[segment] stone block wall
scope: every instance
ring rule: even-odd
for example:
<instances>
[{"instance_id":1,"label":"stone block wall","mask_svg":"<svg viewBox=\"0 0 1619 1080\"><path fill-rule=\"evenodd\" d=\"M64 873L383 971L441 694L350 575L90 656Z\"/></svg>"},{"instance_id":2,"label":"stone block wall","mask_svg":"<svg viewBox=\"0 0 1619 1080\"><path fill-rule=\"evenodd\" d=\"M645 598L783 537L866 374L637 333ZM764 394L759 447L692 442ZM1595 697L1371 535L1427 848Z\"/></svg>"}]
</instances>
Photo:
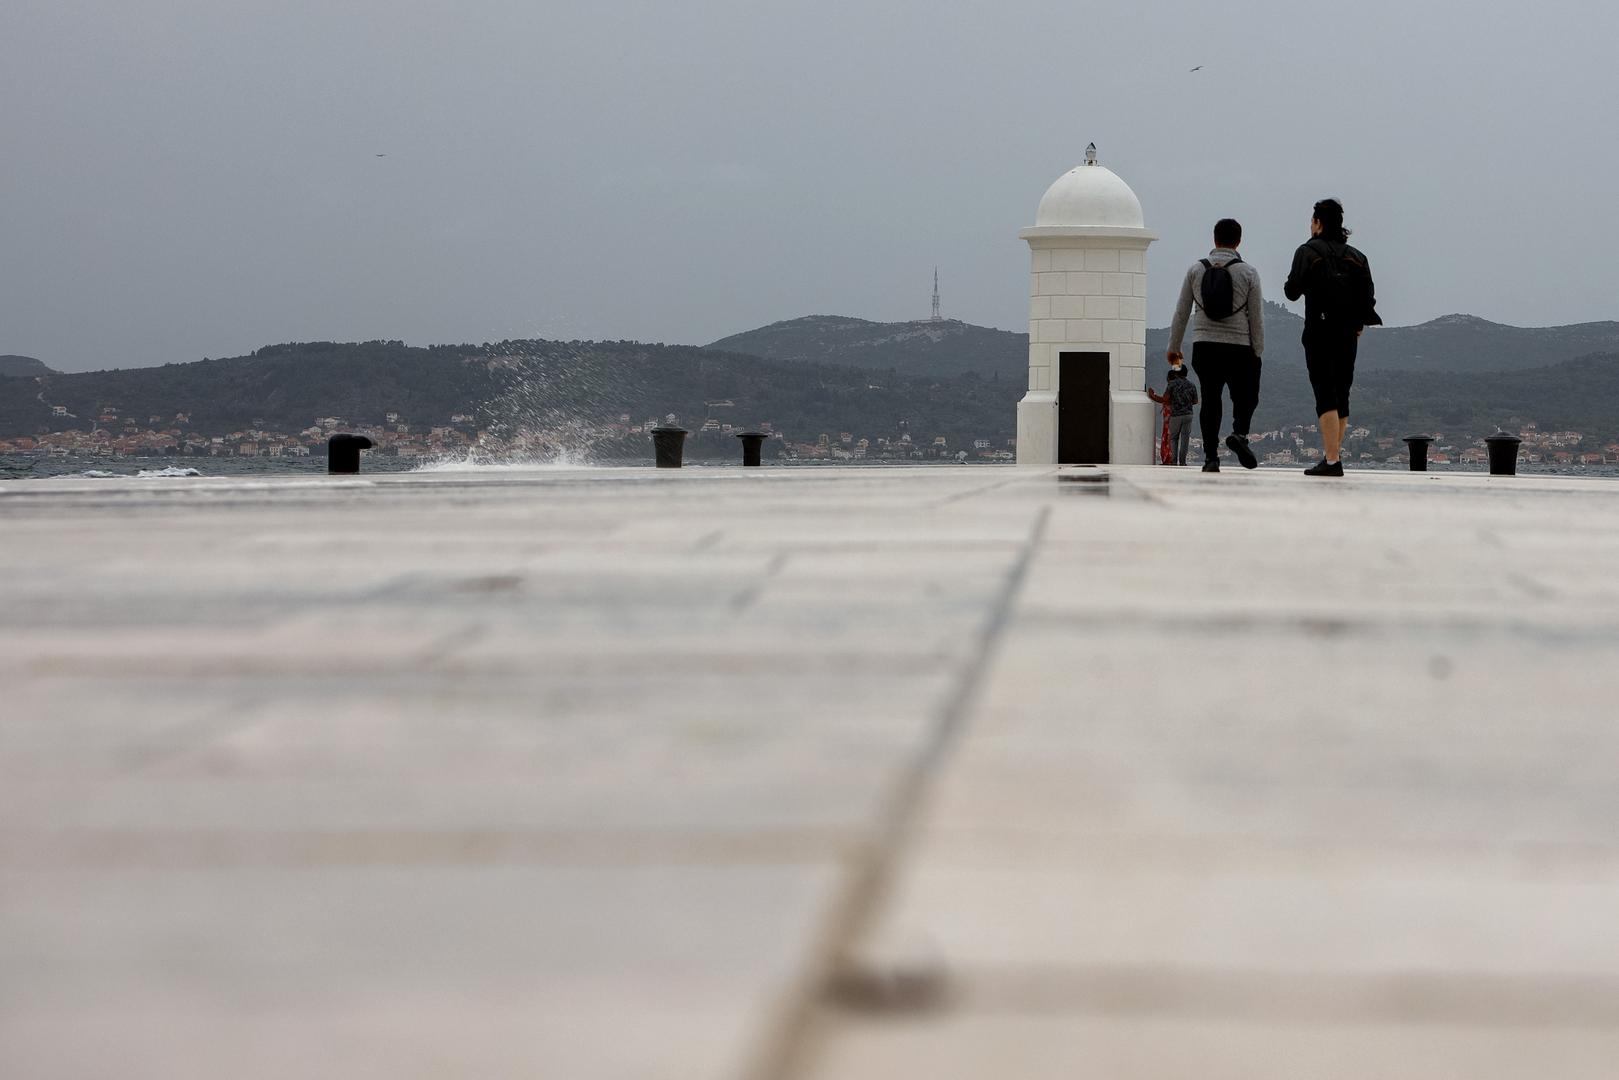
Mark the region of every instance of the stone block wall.
<instances>
[{"instance_id":1,"label":"stone block wall","mask_svg":"<svg viewBox=\"0 0 1619 1080\"><path fill-rule=\"evenodd\" d=\"M1146 288L1145 254L1149 240L1093 239L1082 237L1031 240L1029 389L1057 391L1057 355L1065 351L1107 352L1112 356L1111 389L1141 391L1145 388Z\"/></svg>"}]
</instances>

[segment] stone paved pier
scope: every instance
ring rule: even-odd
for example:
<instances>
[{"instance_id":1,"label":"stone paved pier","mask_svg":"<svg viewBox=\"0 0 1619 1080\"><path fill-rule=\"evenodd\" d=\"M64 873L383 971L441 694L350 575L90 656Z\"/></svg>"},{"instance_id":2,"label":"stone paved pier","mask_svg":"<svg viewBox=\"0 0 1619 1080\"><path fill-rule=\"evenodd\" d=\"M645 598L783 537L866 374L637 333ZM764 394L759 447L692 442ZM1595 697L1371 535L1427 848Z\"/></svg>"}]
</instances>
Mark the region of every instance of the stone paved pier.
<instances>
[{"instance_id":1,"label":"stone paved pier","mask_svg":"<svg viewBox=\"0 0 1619 1080\"><path fill-rule=\"evenodd\" d=\"M538 1077L547 1080L1130 1080L1612 1078L1619 1045L1619 482L1375 472L1322 483L1291 473L1130 468L1068 481L1049 468L880 469L494 470L348 478L12 482L0 491L0 1076L22 1080L236 1080Z\"/></svg>"}]
</instances>

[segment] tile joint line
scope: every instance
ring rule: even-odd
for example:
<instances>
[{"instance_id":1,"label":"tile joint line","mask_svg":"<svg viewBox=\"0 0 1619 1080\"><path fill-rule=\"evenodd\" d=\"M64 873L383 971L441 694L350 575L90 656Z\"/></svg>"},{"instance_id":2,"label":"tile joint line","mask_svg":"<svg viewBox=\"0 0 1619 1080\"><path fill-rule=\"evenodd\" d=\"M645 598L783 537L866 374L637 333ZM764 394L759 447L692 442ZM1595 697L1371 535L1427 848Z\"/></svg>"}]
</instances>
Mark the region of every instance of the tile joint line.
<instances>
[{"instance_id":1,"label":"tile joint line","mask_svg":"<svg viewBox=\"0 0 1619 1080\"><path fill-rule=\"evenodd\" d=\"M964 667L946 705L938 714L920 751L897 782L894 793L869 842L859 852L824 928L807 977L797 988L797 998L786 1006L775 1033L767 1038L760 1061L744 1074L753 1080L790 1080L803 1075L821 1018L827 985L878 913L910 839L915 819L928 785L957 742L999 650L999 644L1047 526L1051 507L1042 507L975 640L972 657Z\"/></svg>"}]
</instances>

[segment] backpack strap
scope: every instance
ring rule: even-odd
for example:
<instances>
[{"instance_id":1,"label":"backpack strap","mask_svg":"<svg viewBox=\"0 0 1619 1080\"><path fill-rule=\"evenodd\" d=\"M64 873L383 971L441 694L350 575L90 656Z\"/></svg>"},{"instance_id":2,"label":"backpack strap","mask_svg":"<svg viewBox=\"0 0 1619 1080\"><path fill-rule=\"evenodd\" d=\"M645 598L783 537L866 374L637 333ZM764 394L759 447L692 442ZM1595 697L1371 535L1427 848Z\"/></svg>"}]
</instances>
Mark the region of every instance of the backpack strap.
<instances>
[{"instance_id":1,"label":"backpack strap","mask_svg":"<svg viewBox=\"0 0 1619 1080\"><path fill-rule=\"evenodd\" d=\"M1203 306L1201 302L1201 280L1198 289L1193 289L1193 303L1195 308L1199 310L1203 310ZM1197 261L1204 267L1205 272L1213 268L1211 262L1206 258L1202 258Z\"/></svg>"},{"instance_id":2,"label":"backpack strap","mask_svg":"<svg viewBox=\"0 0 1619 1080\"><path fill-rule=\"evenodd\" d=\"M1316 256L1315 262L1311 263L1311 267L1329 258L1336 259L1353 259L1349 255L1349 246L1347 242L1341 243L1329 241L1322 237L1313 237L1306 244Z\"/></svg>"}]
</instances>

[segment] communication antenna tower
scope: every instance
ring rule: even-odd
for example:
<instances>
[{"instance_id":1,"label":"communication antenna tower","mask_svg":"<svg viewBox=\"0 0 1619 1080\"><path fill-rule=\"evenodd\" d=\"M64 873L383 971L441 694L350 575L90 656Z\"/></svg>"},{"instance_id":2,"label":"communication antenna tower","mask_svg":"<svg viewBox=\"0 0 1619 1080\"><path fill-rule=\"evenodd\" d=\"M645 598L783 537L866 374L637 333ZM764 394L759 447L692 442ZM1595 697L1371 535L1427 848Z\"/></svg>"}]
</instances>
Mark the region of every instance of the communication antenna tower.
<instances>
[{"instance_id":1,"label":"communication antenna tower","mask_svg":"<svg viewBox=\"0 0 1619 1080\"><path fill-rule=\"evenodd\" d=\"M937 269L935 266L934 273L934 284L932 298L932 304L931 321L935 322L942 321L940 305L940 300Z\"/></svg>"}]
</instances>

